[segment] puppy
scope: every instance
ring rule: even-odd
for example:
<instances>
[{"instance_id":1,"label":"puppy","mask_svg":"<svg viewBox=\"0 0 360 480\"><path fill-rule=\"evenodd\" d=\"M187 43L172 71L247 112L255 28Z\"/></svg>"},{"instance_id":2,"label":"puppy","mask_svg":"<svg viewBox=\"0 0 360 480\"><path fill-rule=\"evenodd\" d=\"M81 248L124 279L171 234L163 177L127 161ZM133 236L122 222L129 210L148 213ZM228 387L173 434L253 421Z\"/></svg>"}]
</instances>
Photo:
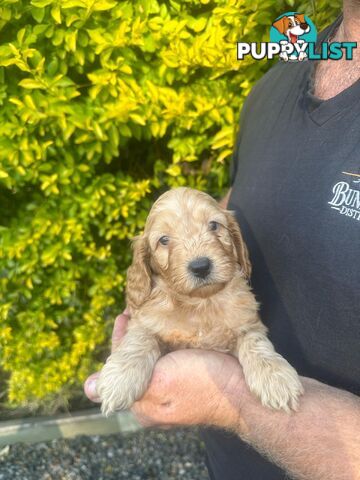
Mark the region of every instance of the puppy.
<instances>
[{"instance_id":1,"label":"puppy","mask_svg":"<svg viewBox=\"0 0 360 480\"><path fill-rule=\"evenodd\" d=\"M156 361L167 352L184 348L197 348L225 352L239 358L247 384L264 406L286 410L297 409L299 397L303 390L296 372L283 357L276 353L266 334L266 329L258 316L258 305L248 285L251 269L248 254L237 223L231 212L223 209L215 200L205 193L188 188L177 188L164 193L154 204L147 219L143 235L135 239L133 261L127 273L127 302L131 315L126 333L117 349L109 357L100 374L97 384L97 390L102 402L102 412L107 415L114 411L128 408L143 395L149 384Z\"/></svg>"}]
</instances>

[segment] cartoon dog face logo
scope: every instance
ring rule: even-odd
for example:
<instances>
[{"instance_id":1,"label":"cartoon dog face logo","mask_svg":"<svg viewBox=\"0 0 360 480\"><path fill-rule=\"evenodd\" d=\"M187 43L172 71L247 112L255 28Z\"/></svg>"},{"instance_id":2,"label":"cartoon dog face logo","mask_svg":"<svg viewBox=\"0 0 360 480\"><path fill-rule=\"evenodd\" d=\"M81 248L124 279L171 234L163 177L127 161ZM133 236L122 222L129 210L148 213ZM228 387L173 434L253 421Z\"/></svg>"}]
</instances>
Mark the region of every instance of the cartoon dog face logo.
<instances>
[{"instance_id":1,"label":"cartoon dog face logo","mask_svg":"<svg viewBox=\"0 0 360 480\"><path fill-rule=\"evenodd\" d=\"M272 24L281 34L285 35L290 43L297 43L298 37L310 31L310 25L306 22L304 14L293 14L295 15L284 16L279 19Z\"/></svg>"},{"instance_id":2,"label":"cartoon dog face logo","mask_svg":"<svg viewBox=\"0 0 360 480\"><path fill-rule=\"evenodd\" d=\"M303 14L301 14L294 12L288 12L273 22L270 32L270 39L279 43L282 47L282 51L279 55L280 58L285 61L304 61L307 57L306 49L307 43L314 36L316 40L316 29L310 19ZM310 37L307 35L310 31ZM305 38L301 38L304 34ZM294 49L296 46L296 53Z\"/></svg>"}]
</instances>

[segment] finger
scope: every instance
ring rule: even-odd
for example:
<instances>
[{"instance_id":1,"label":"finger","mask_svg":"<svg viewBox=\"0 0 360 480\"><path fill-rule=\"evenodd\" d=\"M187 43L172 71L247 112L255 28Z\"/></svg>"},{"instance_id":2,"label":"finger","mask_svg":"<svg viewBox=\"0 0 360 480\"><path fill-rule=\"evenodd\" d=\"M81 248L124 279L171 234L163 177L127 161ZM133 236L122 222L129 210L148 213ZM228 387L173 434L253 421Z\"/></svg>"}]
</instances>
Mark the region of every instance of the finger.
<instances>
[{"instance_id":1,"label":"finger","mask_svg":"<svg viewBox=\"0 0 360 480\"><path fill-rule=\"evenodd\" d=\"M174 428L174 425L162 423L163 422L159 419L155 418L145 414L141 411L142 409L138 407L139 408L133 406L131 409L132 412L137 421L142 427L147 428L152 427L156 427L160 429L167 430Z\"/></svg>"},{"instance_id":2,"label":"finger","mask_svg":"<svg viewBox=\"0 0 360 480\"><path fill-rule=\"evenodd\" d=\"M99 376L99 372L93 374L88 377L84 384L84 392L87 397L92 401L96 403L101 403L101 401L97 393L96 386L97 380Z\"/></svg>"},{"instance_id":3,"label":"finger","mask_svg":"<svg viewBox=\"0 0 360 480\"><path fill-rule=\"evenodd\" d=\"M135 417L138 422L144 427L155 427L166 430L173 428L175 426L171 424L165 413L161 407L153 402L143 398L135 402L131 408L131 411Z\"/></svg>"},{"instance_id":4,"label":"finger","mask_svg":"<svg viewBox=\"0 0 360 480\"><path fill-rule=\"evenodd\" d=\"M140 400L135 402L131 408L132 413L140 424L141 426L145 427L149 427L156 426L158 423L152 416L150 412L151 412L151 405L149 409L148 402L147 402L143 400Z\"/></svg>"},{"instance_id":5,"label":"finger","mask_svg":"<svg viewBox=\"0 0 360 480\"><path fill-rule=\"evenodd\" d=\"M133 414L135 418L140 425L145 428L154 427L160 427L160 423L154 418L144 413L141 408L137 408L133 406L131 409L131 411Z\"/></svg>"},{"instance_id":6,"label":"finger","mask_svg":"<svg viewBox=\"0 0 360 480\"><path fill-rule=\"evenodd\" d=\"M143 415L133 413L136 420L142 427L147 428L151 427L158 426L156 422L155 422L150 418Z\"/></svg>"},{"instance_id":7,"label":"finger","mask_svg":"<svg viewBox=\"0 0 360 480\"><path fill-rule=\"evenodd\" d=\"M116 317L113 329L112 336L112 344L111 351L115 351L114 350L119 344L121 340L125 334L127 326L127 324L130 318L129 313L127 309L125 309L123 313Z\"/></svg>"}]
</instances>

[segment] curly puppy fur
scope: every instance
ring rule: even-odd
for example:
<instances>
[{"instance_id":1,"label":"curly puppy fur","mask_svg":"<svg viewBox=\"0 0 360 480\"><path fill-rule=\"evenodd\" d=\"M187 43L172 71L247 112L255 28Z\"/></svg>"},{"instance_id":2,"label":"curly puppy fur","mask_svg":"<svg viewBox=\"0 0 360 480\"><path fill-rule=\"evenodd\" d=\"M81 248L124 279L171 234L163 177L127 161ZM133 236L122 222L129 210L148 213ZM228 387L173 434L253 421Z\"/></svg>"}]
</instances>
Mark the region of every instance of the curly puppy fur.
<instances>
[{"instance_id":1,"label":"curly puppy fur","mask_svg":"<svg viewBox=\"0 0 360 480\"><path fill-rule=\"evenodd\" d=\"M177 188L164 193L154 204L147 219L143 235L134 240L133 264L128 268L127 283L127 302L131 315L127 331L116 351L109 357L101 372L97 385L97 390L102 401L102 412L107 415L117 410L128 408L144 394L150 382L154 366L159 357L170 351L182 348L197 348L225 352L236 356L242 366L247 384L264 406L286 410L297 409L299 397L303 390L296 372L283 357L276 353L266 334L266 327L262 324L258 314L258 305L248 285L251 269L247 250L237 223L232 213L220 207L216 201L205 193L188 188Z\"/></svg>"}]
</instances>

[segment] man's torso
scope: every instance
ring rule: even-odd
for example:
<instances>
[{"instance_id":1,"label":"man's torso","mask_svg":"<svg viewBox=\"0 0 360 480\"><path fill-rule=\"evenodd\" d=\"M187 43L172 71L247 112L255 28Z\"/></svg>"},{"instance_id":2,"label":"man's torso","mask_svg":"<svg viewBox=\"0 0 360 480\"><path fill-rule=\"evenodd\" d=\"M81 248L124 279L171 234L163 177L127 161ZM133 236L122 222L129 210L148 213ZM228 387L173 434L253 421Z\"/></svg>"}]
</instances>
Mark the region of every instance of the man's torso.
<instances>
[{"instance_id":1,"label":"man's torso","mask_svg":"<svg viewBox=\"0 0 360 480\"><path fill-rule=\"evenodd\" d=\"M252 287L261 305L261 318L267 326L276 349L303 375L355 393L360 394L360 297L358 293L360 282L360 80L334 98L322 102L311 94L309 82L314 65L307 63L278 64L260 81L251 94L244 109L240 137L234 160L233 186L228 208L235 211L246 242L248 246L253 267ZM210 467L215 478L225 480L277 480L285 478L284 474L235 438L217 433L204 435L207 446Z\"/></svg>"}]
</instances>

